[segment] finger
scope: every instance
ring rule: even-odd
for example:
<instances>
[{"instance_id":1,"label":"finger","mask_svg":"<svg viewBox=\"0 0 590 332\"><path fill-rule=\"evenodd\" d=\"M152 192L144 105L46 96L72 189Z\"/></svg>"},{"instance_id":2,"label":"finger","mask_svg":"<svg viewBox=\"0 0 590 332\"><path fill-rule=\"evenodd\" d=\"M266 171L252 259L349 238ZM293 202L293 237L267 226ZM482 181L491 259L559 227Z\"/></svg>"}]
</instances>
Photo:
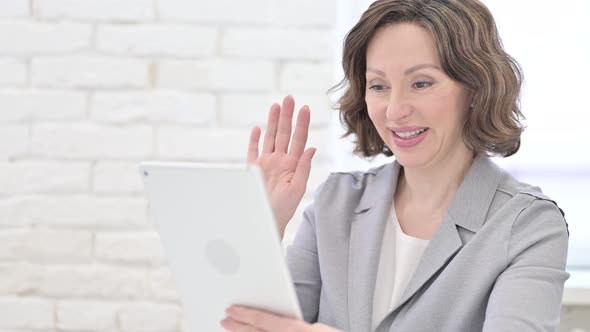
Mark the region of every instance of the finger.
<instances>
[{"instance_id":1,"label":"finger","mask_svg":"<svg viewBox=\"0 0 590 332\"><path fill-rule=\"evenodd\" d=\"M289 154L294 157L299 158L303 154L308 137L308 134L310 122L310 112L309 107L305 106L300 110L297 118L296 125L292 140Z\"/></svg>"},{"instance_id":2,"label":"finger","mask_svg":"<svg viewBox=\"0 0 590 332\"><path fill-rule=\"evenodd\" d=\"M231 318L226 318L220 322L221 325L225 330L235 332L265 332L261 330L251 326L239 322Z\"/></svg>"},{"instance_id":3,"label":"finger","mask_svg":"<svg viewBox=\"0 0 590 332\"><path fill-rule=\"evenodd\" d=\"M285 330L289 325L294 323L296 320L284 317L260 310L239 306L233 306L226 311L230 318L242 324L245 324L266 332L272 332Z\"/></svg>"},{"instance_id":4,"label":"finger","mask_svg":"<svg viewBox=\"0 0 590 332\"><path fill-rule=\"evenodd\" d=\"M254 127L251 132L248 149L247 160L248 163L251 164L256 162L258 158L258 153L260 134L261 136L261 129L258 127Z\"/></svg>"},{"instance_id":5,"label":"finger","mask_svg":"<svg viewBox=\"0 0 590 332\"><path fill-rule=\"evenodd\" d=\"M275 138L277 130L279 120L280 112L280 106L276 103L271 106L268 116L267 126L263 143L263 150L262 148L263 153L272 153L275 149Z\"/></svg>"},{"instance_id":6,"label":"finger","mask_svg":"<svg viewBox=\"0 0 590 332\"><path fill-rule=\"evenodd\" d=\"M295 186L305 187L309 178L311 167L312 158L314 157L316 150L315 148L308 148L303 154L299 160L292 181Z\"/></svg>"},{"instance_id":7,"label":"finger","mask_svg":"<svg viewBox=\"0 0 590 332\"><path fill-rule=\"evenodd\" d=\"M278 125L278 129L276 134L275 145L275 151L287 153L289 142L291 137L292 121L294 110L294 98L290 95L284 98L280 113L280 117Z\"/></svg>"}]
</instances>

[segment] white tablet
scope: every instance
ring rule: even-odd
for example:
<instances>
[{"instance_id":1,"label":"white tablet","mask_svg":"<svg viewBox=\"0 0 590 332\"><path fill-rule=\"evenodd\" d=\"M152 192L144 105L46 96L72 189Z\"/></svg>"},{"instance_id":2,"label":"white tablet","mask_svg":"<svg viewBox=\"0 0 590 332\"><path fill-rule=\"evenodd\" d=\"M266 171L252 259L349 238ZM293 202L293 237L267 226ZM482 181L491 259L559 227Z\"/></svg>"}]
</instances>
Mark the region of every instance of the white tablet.
<instances>
[{"instance_id":1,"label":"white tablet","mask_svg":"<svg viewBox=\"0 0 590 332\"><path fill-rule=\"evenodd\" d=\"M219 323L225 316L224 310L232 304L244 305L263 309L294 318L303 319L294 288L284 258L282 246L267 197L260 171L257 167L167 162L142 162L140 169L148 199L150 215L160 235L166 258L174 275L184 309L184 315L187 331L223 331Z\"/></svg>"}]
</instances>

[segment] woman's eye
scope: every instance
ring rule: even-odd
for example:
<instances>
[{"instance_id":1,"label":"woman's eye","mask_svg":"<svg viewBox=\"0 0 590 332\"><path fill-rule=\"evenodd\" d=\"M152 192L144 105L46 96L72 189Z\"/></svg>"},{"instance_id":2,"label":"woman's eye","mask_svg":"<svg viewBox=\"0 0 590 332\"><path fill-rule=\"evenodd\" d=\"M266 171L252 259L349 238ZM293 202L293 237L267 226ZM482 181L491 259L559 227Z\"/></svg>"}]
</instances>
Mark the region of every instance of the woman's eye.
<instances>
[{"instance_id":1,"label":"woman's eye","mask_svg":"<svg viewBox=\"0 0 590 332\"><path fill-rule=\"evenodd\" d=\"M418 81L413 84L413 86L419 89L421 89L432 86L432 82L426 81Z\"/></svg>"},{"instance_id":2,"label":"woman's eye","mask_svg":"<svg viewBox=\"0 0 590 332\"><path fill-rule=\"evenodd\" d=\"M371 85L369 88L369 89L377 91L382 91L386 88L384 87L386 86L382 85L374 84L376 85Z\"/></svg>"}]
</instances>

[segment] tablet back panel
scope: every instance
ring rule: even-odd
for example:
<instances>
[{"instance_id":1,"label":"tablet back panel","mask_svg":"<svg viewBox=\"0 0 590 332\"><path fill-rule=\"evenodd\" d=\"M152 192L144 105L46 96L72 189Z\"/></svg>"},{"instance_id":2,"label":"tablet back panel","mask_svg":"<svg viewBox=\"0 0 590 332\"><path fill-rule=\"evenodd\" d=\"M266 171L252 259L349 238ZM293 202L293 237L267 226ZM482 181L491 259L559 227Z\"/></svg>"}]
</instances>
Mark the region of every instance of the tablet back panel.
<instances>
[{"instance_id":1,"label":"tablet back panel","mask_svg":"<svg viewBox=\"0 0 590 332\"><path fill-rule=\"evenodd\" d=\"M183 305L186 331L222 331L219 321L225 317L224 310L232 304L240 304L264 309L288 316L302 318L295 291L284 260L281 244L259 169L252 167L211 166L206 164L146 162L141 164L140 169L148 199L151 217L160 235L167 260L174 275Z\"/></svg>"}]
</instances>

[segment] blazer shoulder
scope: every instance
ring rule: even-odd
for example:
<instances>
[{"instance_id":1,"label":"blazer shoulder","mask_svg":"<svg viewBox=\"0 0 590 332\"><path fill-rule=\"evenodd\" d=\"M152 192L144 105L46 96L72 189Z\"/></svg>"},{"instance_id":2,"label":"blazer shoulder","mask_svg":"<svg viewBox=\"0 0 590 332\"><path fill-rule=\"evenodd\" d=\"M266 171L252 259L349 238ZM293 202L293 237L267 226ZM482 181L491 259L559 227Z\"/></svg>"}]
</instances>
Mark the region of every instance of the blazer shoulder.
<instances>
[{"instance_id":1,"label":"blazer shoulder","mask_svg":"<svg viewBox=\"0 0 590 332\"><path fill-rule=\"evenodd\" d=\"M340 204L345 204L348 206L358 203L367 190L379 184L379 177L388 167L394 167L394 164L386 164L364 171L356 171L334 172L330 173L325 181L315 190L314 204L319 207L328 205L332 206Z\"/></svg>"},{"instance_id":2,"label":"blazer shoulder","mask_svg":"<svg viewBox=\"0 0 590 332\"><path fill-rule=\"evenodd\" d=\"M519 194L524 194L532 196L537 199L552 200L543 193L540 187L529 184L518 180L513 176L506 172L504 176L498 187L498 191L510 196L513 197Z\"/></svg>"},{"instance_id":3,"label":"blazer shoulder","mask_svg":"<svg viewBox=\"0 0 590 332\"><path fill-rule=\"evenodd\" d=\"M390 165L387 164L364 171L345 171L331 172L320 188L323 191L345 190L352 191L362 191L372 183L375 179L384 169Z\"/></svg>"},{"instance_id":4,"label":"blazer shoulder","mask_svg":"<svg viewBox=\"0 0 590 332\"><path fill-rule=\"evenodd\" d=\"M533 200L541 200L550 202L557 206L557 202L548 196L542 191L540 187L529 184L518 180L513 176L506 172L501 181L498 187L497 191L503 194L507 199L518 197L523 195L528 198L527 200L529 204Z\"/></svg>"},{"instance_id":5,"label":"blazer shoulder","mask_svg":"<svg viewBox=\"0 0 590 332\"><path fill-rule=\"evenodd\" d=\"M565 225L567 230L567 223L565 220L565 214L556 201L541 191L541 188L518 180L510 174L506 173L497 189L497 196L502 203L513 203L520 206L521 212L528 211L525 215L536 210L553 210L554 219L560 219Z\"/></svg>"}]
</instances>

